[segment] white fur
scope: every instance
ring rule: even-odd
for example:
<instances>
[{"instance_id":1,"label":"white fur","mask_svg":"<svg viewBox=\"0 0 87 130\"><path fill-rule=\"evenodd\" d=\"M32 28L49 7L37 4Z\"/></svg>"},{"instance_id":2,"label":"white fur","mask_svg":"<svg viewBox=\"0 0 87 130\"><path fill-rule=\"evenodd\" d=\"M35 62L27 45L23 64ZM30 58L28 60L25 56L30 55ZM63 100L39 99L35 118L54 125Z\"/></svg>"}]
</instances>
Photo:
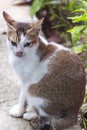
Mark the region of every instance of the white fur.
<instances>
[{"instance_id":1,"label":"white fur","mask_svg":"<svg viewBox=\"0 0 87 130\"><path fill-rule=\"evenodd\" d=\"M23 117L25 120L29 120L36 119L38 116L36 112L32 111L33 112L28 112L24 113Z\"/></svg>"},{"instance_id":2,"label":"white fur","mask_svg":"<svg viewBox=\"0 0 87 130\"><path fill-rule=\"evenodd\" d=\"M67 51L71 50L59 44L52 41L48 43L47 40L40 35L39 36L39 37L44 44L46 45L50 44L56 46L56 47L58 51L63 50L67 50Z\"/></svg>"},{"instance_id":3,"label":"white fur","mask_svg":"<svg viewBox=\"0 0 87 130\"><path fill-rule=\"evenodd\" d=\"M14 105L10 111L10 115L16 117L21 117L23 115L24 111L24 106L17 104L15 105Z\"/></svg>"},{"instance_id":4,"label":"white fur","mask_svg":"<svg viewBox=\"0 0 87 130\"><path fill-rule=\"evenodd\" d=\"M42 40L44 44L47 45L49 44L45 38L40 35L39 34L39 38L41 39L41 42Z\"/></svg>"},{"instance_id":5,"label":"white fur","mask_svg":"<svg viewBox=\"0 0 87 130\"><path fill-rule=\"evenodd\" d=\"M29 47L27 48L23 48L24 42L26 42L26 40L22 35L21 39L21 43L20 41L18 48L16 48L16 50L19 49L23 49L24 55L23 57L19 57L15 56L15 54L12 47L10 47L10 63L13 67L14 69L17 73L22 81L23 85L19 99L19 104L16 105L18 106L13 106L13 107L10 112L11 115L13 116L17 116L17 117L22 115L24 110L24 105L27 99L27 102L29 106L33 106L37 108L38 109L42 106L43 106L47 103L46 99L43 99L39 97L35 97L29 96L28 90L30 85L36 83L40 81L47 72L48 74L48 67L49 59L44 61L40 63L39 61L39 57L36 55L36 51L38 46L38 44L37 44L30 48ZM18 112L19 110L19 114ZM25 116L24 117L25 119ZM30 120L30 117L29 118Z\"/></svg>"},{"instance_id":6,"label":"white fur","mask_svg":"<svg viewBox=\"0 0 87 130\"><path fill-rule=\"evenodd\" d=\"M59 44L54 42L51 42L49 43L57 47L57 51L66 50L66 51L70 51L71 50L67 48L62 45Z\"/></svg>"},{"instance_id":7,"label":"white fur","mask_svg":"<svg viewBox=\"0 0 87 130\"><path fill-rule=\"evenodd\" d=\"M26 101L27 101L28 107L33 108L31 107L37 108L38 111L41 116L48 116L41 108L41 107L46 105L48 102L47 100L39 97L30 96L28 90L30 85L36 83L38 83L43 77L46 73L50 73L48 71L48 65L50 61L50 58L43 61L44 62L39 62L39 58L36 54L37 46L38 48L38 43L36 43L33 47L29 48L24 48L24 43L28 42L27 41L26 36L25 38L22 34L21 39L21 40L18 46L19 47L14 49L14 47L10 45L12 44L8 45L10 46L10 63L13 67L14 69L20 77L20 78L22 81L23 85L21 89L21 93L19 98L19 102L18 105L14 106L11 110L10 114L13 116L19 117L23 114L25 110L24 106ZM34 113L27 112L27 113L23 115L24 119L30 120L32 118L36 117L37 115L38 114ZM17 49L21 49L22 50L24 54L23 57L19 57L15 56L15 51L17 51ZM63 50L67 50L66 48L60 45L58 45L53 42L49 43L55 46L56 46L58 51ZM49 44L42 36L39 36L41 39L46 45ZM54 53L55 55L57 54L55 53ZM31 110L32 110L31 108L30 112ZM30 115L28 114L30 113Z\"/></svg>"}]
</instances>

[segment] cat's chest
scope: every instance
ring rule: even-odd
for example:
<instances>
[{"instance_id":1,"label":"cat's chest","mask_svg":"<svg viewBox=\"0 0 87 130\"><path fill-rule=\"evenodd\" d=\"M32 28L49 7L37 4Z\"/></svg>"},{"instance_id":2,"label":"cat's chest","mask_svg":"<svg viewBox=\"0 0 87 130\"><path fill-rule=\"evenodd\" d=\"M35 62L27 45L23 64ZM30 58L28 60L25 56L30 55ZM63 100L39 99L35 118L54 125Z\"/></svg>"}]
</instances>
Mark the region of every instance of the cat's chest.
<instances>
[{"instance_id":1,"label":"cat's chest","mask_svg":"<svg viewBox=\"0 0 87 130\"><path fill-rule=\"evenodd\" d=\"M39 59L34 59L35 57L31 60L29 58L21 59L22 60L18 59L15 59L11 57L10 60L12 62L10 62L12 65L14 69L17 73L24 84L28 82L30 83L30 84L39 82L43 77L47 72L48 74L48 68L49 60L47 60L43 62L39 63L38 60Z\"/></svg>"}]
</instances>

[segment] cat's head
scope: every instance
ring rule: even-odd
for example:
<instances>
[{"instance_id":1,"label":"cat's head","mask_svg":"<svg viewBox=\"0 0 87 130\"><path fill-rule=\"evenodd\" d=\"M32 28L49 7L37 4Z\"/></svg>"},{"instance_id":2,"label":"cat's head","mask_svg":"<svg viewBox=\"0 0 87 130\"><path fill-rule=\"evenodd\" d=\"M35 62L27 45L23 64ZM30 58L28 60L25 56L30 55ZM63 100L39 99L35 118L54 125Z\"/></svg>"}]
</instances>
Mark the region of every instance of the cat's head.
<instances>
[{"instance_id":1,"label":"cat's head","mask_svg":"<svg viewBox=\"0 0 87 130\"><path fill-rule=\"evenodd\" d=\"M26 55L27 51L28 53L32 47L35 46L38 40L38 36L40 31L43 20L43 19L37 21L33 23L24 23L18 22L16 21L5 12L3 12L3 16L6 22L7 22L8 30L7 34L8 40L8 44L12 53L18 57L22 57L22 56Z\"/></svg>"}]
</instances>

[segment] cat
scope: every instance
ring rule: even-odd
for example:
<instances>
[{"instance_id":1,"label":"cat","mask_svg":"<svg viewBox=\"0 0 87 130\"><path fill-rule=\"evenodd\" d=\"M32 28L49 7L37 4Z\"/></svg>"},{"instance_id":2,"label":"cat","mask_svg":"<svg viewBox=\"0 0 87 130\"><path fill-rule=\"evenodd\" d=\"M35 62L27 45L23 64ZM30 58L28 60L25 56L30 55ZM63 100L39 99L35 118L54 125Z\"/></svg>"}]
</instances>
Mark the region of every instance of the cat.
<instances>
[{"instance_id":1,"label":"cat","mask_svg":"<svg viewBox=\"0 0 87 130\"><path fill-rule=\"evenodd\" d=\"M85 75L84 68L79 57L75 54L69 49L63 46L53 42L48 43L46 39L40 35L40 32L43 21L43 19L30 23L24 23L15 21L11 16L5 12L3 12L3 16L6 22L8 27L7 36L7 44L9 48L10 52L9 56L11 65L17 73L21 80L23 85L21 88L21 92L19 97L19 101L17 105L13 106L11 110L10 111L10 115L14 117L22 117L26 120L29 120L31 126L35 128L36 129L42 129L44 126L45 130L48 125L47 129L59 130L73 126L76 123L79 110L82 104L85 92L85 88L86 80Z\"/></svg>"}]
</instances>

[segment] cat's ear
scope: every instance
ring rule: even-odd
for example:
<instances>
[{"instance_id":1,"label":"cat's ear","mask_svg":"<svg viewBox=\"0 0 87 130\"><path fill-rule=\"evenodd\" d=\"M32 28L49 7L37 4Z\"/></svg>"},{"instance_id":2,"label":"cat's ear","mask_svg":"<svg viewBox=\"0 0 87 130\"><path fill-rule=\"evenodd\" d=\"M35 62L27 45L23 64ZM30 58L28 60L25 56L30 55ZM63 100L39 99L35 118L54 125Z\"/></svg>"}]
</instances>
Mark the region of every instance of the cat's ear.
<instances>
[{"instance_id":1,"label":"cat's ear","mask_svg":"<svg viewBox=\"0 0 87 130\"><path fill-rule=\"evenodd\" d=\"M31 27L28 31L27 29L27 32L32 34L36 34L40 32L41 28L44 18L41 19L31 25Z\"/></svg>"},{"instance_id":2,"label":"cat's ear","mask_svg":"<svg viewBox=\"0 0 87 130\"><path fill-rule=\"evenodd\" d=\"M3 16L6 22L7 22L8 28L10 30L14 30L15 32L17 23L15 20L14 21L12 17L7 14L7 13L3 11Z\"/></svg>"}]
</instances>

